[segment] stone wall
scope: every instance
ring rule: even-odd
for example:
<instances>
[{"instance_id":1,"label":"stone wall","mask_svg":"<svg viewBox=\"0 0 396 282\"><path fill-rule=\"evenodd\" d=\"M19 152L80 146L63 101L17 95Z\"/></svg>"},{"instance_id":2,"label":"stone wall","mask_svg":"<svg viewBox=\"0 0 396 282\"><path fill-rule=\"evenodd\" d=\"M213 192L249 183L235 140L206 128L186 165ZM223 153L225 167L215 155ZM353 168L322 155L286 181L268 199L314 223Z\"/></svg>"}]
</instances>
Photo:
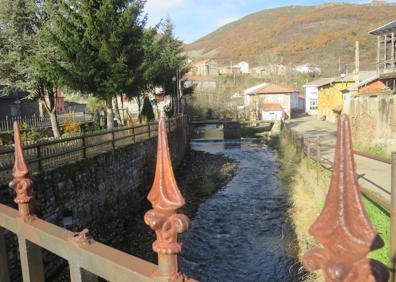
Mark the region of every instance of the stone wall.
<instances>
[{"instance_id":1,"label":"stone wall","mask_svg":"<svg viewBox=\"0 0 396 282\"><path fill-rule=\"evenodd\" d=\"M153 138L87 159L73 163L33 176L34 184L34 199L32 203L35 213L40 218L73 231L80 231L85 228L95 225L104 226L102 234L92 234L94 239L106 243L114 239L116 230L111 226L122 214L138 212L152 184L155 168L157 137ZM170 134L169 141L174 168L180 164L189 145L189 133L188 126L182 127L180 123L178 128ZM20 281L17 245L15 236L7 233L6 238L12 276L10 281ZM52 275L66 263L59 260L54 260L53 255L46 253L44 260L52 263L46 263L46 275ZM3 185L0 189L0 201L16 208L13 202L14 193ZM113 234L108 234L110 229Z\"/></svg>"},{"instance_id":2,"label":"stone wall","mask_svg":"<svg viewBox=\"0 0 396 282\"><path fill-rule=\"evenodd\" d=\"M354 142L366 146L378 146L383 147L388 151L396 150L396 101L393 95L387 94L383 94L381 95L361 96L352 98L351 101L349 113L351 119Z\"/></svg>"}]
</instances>

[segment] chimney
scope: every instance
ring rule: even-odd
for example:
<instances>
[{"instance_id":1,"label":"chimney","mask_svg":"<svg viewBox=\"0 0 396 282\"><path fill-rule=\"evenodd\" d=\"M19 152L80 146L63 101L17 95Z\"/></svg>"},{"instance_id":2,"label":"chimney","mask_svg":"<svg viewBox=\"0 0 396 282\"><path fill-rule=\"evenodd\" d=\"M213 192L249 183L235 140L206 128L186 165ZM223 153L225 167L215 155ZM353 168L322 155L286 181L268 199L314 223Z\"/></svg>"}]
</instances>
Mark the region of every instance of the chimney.
<instances>
[{"instance_id":1,"label":"chimney","mask_svg":"<svg viewBox=\"0 0 396 282\"><path fill-rule=\"evenodd\" d=\"M354 77L354 81L358 83L359 81L360 63L360 56L359 45L359 41L356 41L355 50L355 68Z\"/></svg>"}]
</instances>

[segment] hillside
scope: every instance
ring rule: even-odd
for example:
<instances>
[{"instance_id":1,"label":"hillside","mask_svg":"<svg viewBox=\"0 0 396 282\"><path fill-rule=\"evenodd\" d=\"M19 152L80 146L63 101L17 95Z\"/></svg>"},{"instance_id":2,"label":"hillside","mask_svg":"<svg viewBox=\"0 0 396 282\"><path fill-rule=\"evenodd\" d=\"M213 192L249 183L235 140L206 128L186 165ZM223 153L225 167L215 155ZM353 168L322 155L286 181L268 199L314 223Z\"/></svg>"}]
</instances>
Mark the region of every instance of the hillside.
<instances>
[{"instance_id":1,"label":"hillside","mask_svg":"<svg viewBox=\"0 0 396 282\"><path fill-rule=\"evenodd\" d=\"M392 4L387 4L376 6L371 5L343 4L327 4L318 6L291 6L261 11L247 16L239 20L226 25L185 47L189 55L194 58L216 58L220 61L228 62L232 60L245 60L254 65L273 63L280 63L292 65L306 63L318 64L326 74L338 70L339 58L342 65L348 64L348 69L352 71L354 62L354 48L356 39L360 41L361 68L366 69L374 69L376 54L376 37L368 34L370 30L396 19L396 6Z\"/></svg>"}]
</instances>

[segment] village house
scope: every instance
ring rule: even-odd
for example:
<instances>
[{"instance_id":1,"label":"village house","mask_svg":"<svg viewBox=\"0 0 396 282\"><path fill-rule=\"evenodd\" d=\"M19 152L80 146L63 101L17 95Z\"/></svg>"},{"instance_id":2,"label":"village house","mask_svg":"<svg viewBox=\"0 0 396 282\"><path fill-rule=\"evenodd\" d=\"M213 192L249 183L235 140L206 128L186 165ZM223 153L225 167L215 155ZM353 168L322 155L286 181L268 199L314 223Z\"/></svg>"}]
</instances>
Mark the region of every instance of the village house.
<instances>
[{"instance_id":1,"label":"village house","mask_svg":"<svg viewBox=\"0 0 396 282\"><path fill-rule=\"evenodd\" d=\"M183 78L184 83L184 87L187 88L194 86L195 91L199 92L206 91L215 91L217 87L217 79L209 76L188 75Z\"/></svg>"},{"instance_id":2,"label":"village house","mask_svg":"<svg viewBox=\"0 0 396 282\"><path fill-rule=\"evenodd\" d=\"M299 110L299 92L290 87L264 82L247 89L243 92L245 108L246 107L250 108L251 119L261 119L271 117L271 121L273 118L282 119L290 119L293 113ZM281 115L278 114L280 108L282 108L283 114ZM280 106L275 106L276 104Z\"/></svg>"},{"instance_id":3,"label":"village house","mask_svg":"<svg viewBox=\"0 0 396 282\"><path fill-rule=\"evenodd\" d=\"M204 60L194 64L193 67L193 75L204 76L215 76L219 75L218 63L215 60L211 59L207 59L209 60Z\"/></svg>"},{"instance_id":4,"label":"village house","mask_svg":"<svg viewBox=\"0 0 396 282\"><path fill-rule=\"evenodd\" d=\"M241 62L234 66L234 67L239 68L241 74L249 74L250 72L249 67L249 63L248 63L244 61Z\"/></svg>"},{"instance_id":5,"label":"village house","mask_svg":"<svg viewBox=\"0 0 396 282\"><path fill-rule=\"evenodd\" d=\"M220 66L218 69L220 75L228 75L237 74L241 74L241 70L239 66Z\"/></svg>"},{"instance_id":6,"label":"village house","mask_svg":"<svg viewBox=\"0 0 396 282\"><path fill-rule=\"evenodd\" d=\"M357 74L353 73L347 75L343 74L339 77L329 81L325 84L318 87L318 117L326 120L332 122L336 122L339 112L343 111L344 107L344 102L348 105L348 96L344 97L343 90L353 85L358 81L363 81L376 74L374 71L362 71Z\"/></svg>"},{"instance_id":7,"label":"village house","mask_svg":"<svg viewBox=\"0 0 396 282\"><path fill-rule=\"evenodd\" d=\"M8 95L2 95L0 88L0 119L4 119L7 117L26 117L28 118L34 116L39 116L39 104L37 99L28 99L29 93L25 92L14 92Z\"/></svg>"},{"instance_id":8,"label":"village house","mask_svg":"<svg viewBox=\"0 0 396 282\"><path fill-rule=\"evenodd\" d=\"M295 69L298 73L302 73L306 74L309 73L320 74L321 72L321 68L319 66L315 66L308 64L303 64L295 67Z\"/></svg>"},{"instance_id":9,"label":"village house","mask_svg":"<svg viewBox=\"0 0 396 282\"><path fill-rule=\"evenodd\" d=\"M326 85L334 81L334 78L322 78L309 82L304 85L305 91L305 112L309 114L310 115L317 115L318 113L318 99L319 87Z\"/></svg>"},{"instance_id":10,"label":"village house","mask_svg":"<svg viewBox=\"0 0 396 282\"><path fill-rule=\"evenodd\" d=\"M396 40L395 36L396 30L396 20L391 22L368 33L377 36L377 63L376 61L378 78L388 89L395 91L396 89L396 58L395 54L396 50Z\"/></svg>"}]
</instances>

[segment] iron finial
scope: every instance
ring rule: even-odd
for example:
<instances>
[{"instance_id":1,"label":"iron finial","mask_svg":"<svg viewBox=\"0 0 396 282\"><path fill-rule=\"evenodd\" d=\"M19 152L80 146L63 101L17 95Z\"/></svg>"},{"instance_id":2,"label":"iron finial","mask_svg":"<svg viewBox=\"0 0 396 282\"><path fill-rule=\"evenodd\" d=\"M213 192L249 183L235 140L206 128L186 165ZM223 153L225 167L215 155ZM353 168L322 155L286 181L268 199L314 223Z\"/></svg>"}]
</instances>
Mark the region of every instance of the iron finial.
<instances>
[{"instance_id":1,"label":"iron finial","mask_svg":"<svg viewBox=\"0 0 396 282\"><path fill-rule=\"evenodd\" d=\"M32 180L28 177L29 171L27 167L21 142L20 130L17 122L15 121L13 125L14 133L15 159L13 171L13 175L14 179L10 182L9 186L15 190L17 196L14 200L18 205L19 210L20 214L23 218L27 218L30 216L29 203L33 197L30 194L30 189L32 185Z\"/></svg>"},{"instance_id":2,"label":"iron finial","mask_svg":"<svg viewBox=\"0 0 396 282\"><path fill-rule=\"evenodd\" d=\"M181 244L178 240L178 234L188 230L190 221L187 216L177 213L177 209L181 208L186 203L179 189L174 176L166 132L165 119L161 118L159 122L158 130L157 158L155 176L152 188L147 197L154 208L145 214L145 221L156 233L157 239L153 244L153 250L159 254L159 273L157 275L161 277L168 277L170 281L182 281L184 276L178 271L178 264L176 256L181 252Z\"/></svg>"},{"instance_id":3,"label":"iron finial","mask_svg":"<svg viewBox=\"0 0 396 282\"><path fill-rule=\"evenodd\" d=\"M311 271L321 269L324 273L326 281L358 281L362 282L371 281L388 281L389 274L385 266L379 262L366 257L369 252L382 247L383 242L367 215L362 202L358 181L356 175L356 169L353 152L350 123L347 115L343 114L340 118L338 125L335 157L330 187L324 207L319 217L311 227L309 231L323 246L323 248L316 248L307 253L304 258L304 266Z\"/></svg>"}]
</instances>

